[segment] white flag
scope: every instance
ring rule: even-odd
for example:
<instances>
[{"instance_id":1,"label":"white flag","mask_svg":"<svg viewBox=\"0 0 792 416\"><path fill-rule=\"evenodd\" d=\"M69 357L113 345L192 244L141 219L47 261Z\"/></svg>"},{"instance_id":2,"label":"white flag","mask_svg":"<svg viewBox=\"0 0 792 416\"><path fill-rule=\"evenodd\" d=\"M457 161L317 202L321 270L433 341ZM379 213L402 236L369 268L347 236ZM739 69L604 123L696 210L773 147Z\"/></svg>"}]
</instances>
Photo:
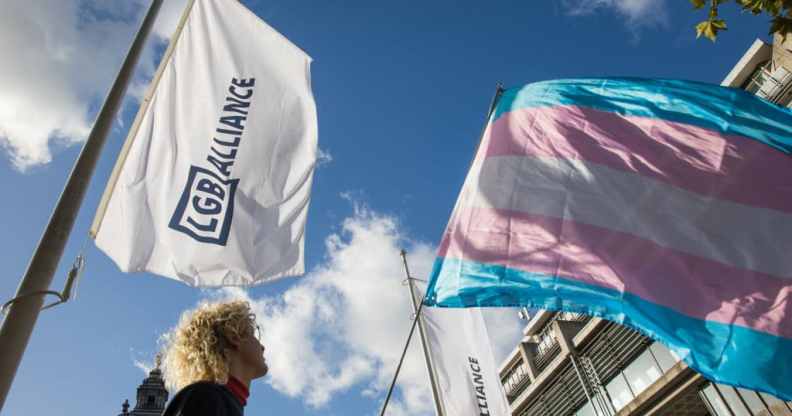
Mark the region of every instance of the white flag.
<instances>
[{"instance_id":1,"label":"white flag","mask_svg":"<svg viewBox=\"0 0 792 416\"><path fill-rule=\"evenodd\" d=\"M100 208L92 230L98 247L107 253L124 272L146 271L177 279L194 286L251 285L283 276L303 274L304 233L317 145L316 111L310 84L310 57L235 0L196 0L146 110L136 131L130 133L129 155L119 170L118 179L108 198L105 216Z\"/></svg>"},{"instance_id":2,"label":"white flag","mask_svg":"<svg viewBox=\"0 0 792 416\"><path fill-rule=\"evenodd\" d=\"M456 416L506 416L511 414L492 351L485 323L480 308L451 308L423 307L422 313L427 341L442 403L445 414Z\"/></svg>"}]
</instances>

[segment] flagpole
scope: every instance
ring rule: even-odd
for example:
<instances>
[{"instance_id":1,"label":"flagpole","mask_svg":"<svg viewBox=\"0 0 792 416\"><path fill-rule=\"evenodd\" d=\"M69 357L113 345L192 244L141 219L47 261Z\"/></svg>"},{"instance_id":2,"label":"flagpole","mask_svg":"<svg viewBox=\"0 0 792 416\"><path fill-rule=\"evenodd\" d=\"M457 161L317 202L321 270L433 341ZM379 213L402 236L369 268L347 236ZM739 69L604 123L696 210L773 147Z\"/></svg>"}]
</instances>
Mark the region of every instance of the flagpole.
<instances>
[{"instance_id":1,"label":"flagpole","mask_svg":"<svg viewBox=\"0 0 792 416\"><path fill-rule=\"evenodd\" d=\"M415 287L413 282L413 278L410 274L406 255L406 251L402 249L400 254L402 258L405 272L410 294L410 297L417 322L422 348L429 378L437 416L444 416L445 414L440 397L439 391L436 380L436 375L431 360L430 347L427 345L425 331L421 317L420 312L416 298Z\"/></svg>"},{"instance_id":2,"label":"flagpole","mask_svg":"<svg viewBox=\"0 0 792 416\"><path fill-rule=\"evenodd\" d=\"M0 412L2 409L43 304L45 294L51 283L90 181L93 172L108 134L112 126L139 57L161 6L163 0L153 0L102 107L51 216L48 224L16 292L16 300L11 303L6 316L0 328Z\"/></svg>"},{"instance_id":3,"label":"flagpole","mask_svg":"<svg viewBox=\"0 0 792 416\"><path fill-rule=\"evenodd\" d=\"M416 308L415 299L406 260L406 253L403 249L401 252L410 287L411 297L415 316L400 359L396 371L392 380L379 416L384 416L386 410L394 388L410 342L412 338L416 325L420 323L419 317L424 305L423 298ZM471 165L475 161L475 157L482 142L490 119L504 91L505 91L501 83L497 83L495 93L491 100L484 126L481 133L476 152L471 160ZM443 415L438 395L438 391L434 379L434 374L430 366L428 357L425 355L430 377L430 381L432 385L432 392L436 407L436 414ZM424 352L426 355L427 349L425 348L424 333L421 329L421 337L424 348Z\"/></svg>"},{"instance_id":4,"label":"flagpole","mask_svg":"<svg viewBox=\"0 0 792 416\"><path fill-rule=\"evenodd\" d=\"M418 315L416 314L415 318L414 318L404 347L398 364L395 373L388 390L387 394L380 412L379 416L384 416L388 405L399 374L407 351L411 340L414 333L415 328L418 321ZM419 305L418 312L420 312L423 306L423 302Z\"/></svg>"}]
</instances>

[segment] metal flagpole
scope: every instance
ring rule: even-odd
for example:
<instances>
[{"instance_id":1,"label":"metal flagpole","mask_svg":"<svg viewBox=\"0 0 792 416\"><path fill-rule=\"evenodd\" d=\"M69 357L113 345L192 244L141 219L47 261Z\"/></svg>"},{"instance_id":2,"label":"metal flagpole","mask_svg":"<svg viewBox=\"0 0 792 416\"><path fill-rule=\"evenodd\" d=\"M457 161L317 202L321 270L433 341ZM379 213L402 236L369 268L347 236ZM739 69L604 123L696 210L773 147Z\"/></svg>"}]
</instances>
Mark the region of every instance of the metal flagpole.
<instances>
[{"instance_id":1,"label":"metal flagpole","mask_svg":"<svg viewBox=\"0 0 792 416\"><path fill-rule=\"evenodd\" d=\"M162 4L162 0L153 0L94 124L51 216L48 224L16 292L16 300L11 303L6 316L0 328L0 411L2 408L44 302L44 296L50 285L87 189L97 161L120 106L133 71L158 12Z\"/></svg>"},{"instance_id":2,"label":"metal flagpole","mask_svg":"<svg viewBox=\"0 0 792 416\"><path fill-rule=\"evenodd\" d=\"M475 151L471 160L471 167L477 155L485 134L486 130L489 125L490 119L501 97L505 90L502 84L499 81L496 85L496 91L491 100L487 116L485 122L484 126L480 135L480 139L478 143Z\"/></svg>"},{"instance_id":3,"label":"metal flagpole","mask_svg":"<svg viewBox=\"0 0 792 416\"><path fill-rule=\"evenodd\" d=\"M398 377L402 365L407 351L418 320L418 315L416 314L412 324L404 347L398 364L393 378L390 385L379 416L384 416L386 410ZM423 306L423 302L419 305L418 312L420 312Z\"/></svg>"},{"instance_id":4,"label":"metal flagpole","mask_svg":"<svg viewBox=\"0 0 792 416\"><path fill-rule=\"evenodd\" d=\"M429 376L432 393L435 404L436 416L445 416L440 398L440 395L436 380L436 375L431 361L430 350L426 342L426 338L425 331L421 317L412 276L410 274L406 256L406 251L402 249L400 254L402 258L411 300L417 323L426 365Z\"/></svg>"},{"instance_id":5,"label":"metal flagpole","mask_svg":"<svg viewBox=\"0 0 792 416\"><path fill-rule=\"evenodd\" d=\"M381 410L380 416L384 416L408 348L410 342L414 332L416 325L420 323L419 317L424 305L423 298L416 308L415 299L412 283L406 261L406 252L402 250L402 257L410 286L411 298L413 302L413 308L415 312L415 316L395 373L391 383ZM498 103L504 91L503 85L499 82L496 86L496 91L491 100L484 126L482 130L477 148L471 161L471 166L473 162L480 146L489 123L490 118ZM434 378L434 374L427 354L423 329L421 329L421 337L424 348L425 355L432 385L432 390L436 408L436 412L439 416L443 415Z\"/></svg>"}]
</instances>

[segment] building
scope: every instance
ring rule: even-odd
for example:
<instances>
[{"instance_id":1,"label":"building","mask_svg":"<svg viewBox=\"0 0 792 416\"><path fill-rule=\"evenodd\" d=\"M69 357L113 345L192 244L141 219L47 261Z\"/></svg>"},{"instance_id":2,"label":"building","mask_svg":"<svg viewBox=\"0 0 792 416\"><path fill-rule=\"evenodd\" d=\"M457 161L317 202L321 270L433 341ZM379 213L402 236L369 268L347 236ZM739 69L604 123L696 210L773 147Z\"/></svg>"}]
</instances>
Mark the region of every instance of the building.
<instances>
[{"instance_id":1,"label":"building","mask_svg":"<svg viewBox=\"0 0 792 416\"><path fill-rule=\"evenodd\" d=\"M713 383L694 371L664 346L635 331L612 322L575 313L539 311L531 316L524 309L522 316L529 318L520 343L510 354L500 368L500 375L513 416L602 416L651 415L674 416L792 416L792 402L784 402L770 395ZM792 107L792 35L785 41L776 34L773 46L757 39L722 82L724 86L742 88L779 105Z\"/></svg>"},{"instance_id":2,"label":"building","mask_svg":"<svg viewBox=\"0 0 792 416\"><path fill-rule=\"evenodd\" d=\"M758 39L755 41L721 83L724 86L742 88L777 104L788 107L792 106L792 36L788 36L786 40L776 33L772 46Z\"/></svg>"},{"instance_id":3,"label":"building","mask_svg":"<svg viewBox=\"0 0 792 416\"><path fill-rule=\"evenodd\" d=\"M609 321L576 313L539 311L530 318L523 332L524 338L500 367L500 375L513 416L600 416L653 415L676 416L746 416L750 415L773 416L792 416L792 403L786 403L770 395L712 383L691 369L664 346L633 330Z\"/></svg>"},{"instance_id":4,"label":"building","mask_svg":"<svg viewBox=\"0 0 792 416\"><path fill-rule=\"evenodd\" d=\"M139 386L137 390L137 401L133 410L129 412L129 401L126 399L122 406L122 411L118 416L160 416L164 410L168 399L168 395L160 367L160 357L158 356L156 360L156 366L143 381Z\"/></svg>"}]
</instances>

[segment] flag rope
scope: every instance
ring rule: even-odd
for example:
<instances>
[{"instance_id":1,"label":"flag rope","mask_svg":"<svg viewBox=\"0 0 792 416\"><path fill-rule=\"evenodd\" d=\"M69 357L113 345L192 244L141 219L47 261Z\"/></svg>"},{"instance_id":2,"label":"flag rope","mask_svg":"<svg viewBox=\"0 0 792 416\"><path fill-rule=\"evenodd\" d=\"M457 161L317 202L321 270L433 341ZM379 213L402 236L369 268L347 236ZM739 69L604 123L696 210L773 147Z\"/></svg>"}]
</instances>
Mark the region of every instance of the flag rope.
<instances>
[{"instance_id":1,"label":"flag rope","mask_svg":"<svg viewBox=\"0 0 792 416\"><path fill-rule=\"evenodd\" d=\"M0 314L5 315L12 304L22 299L38 295L49 295L56 296L58 300L44 306L40 310L42 311L66 302L77 296L72 295L75 291L76 286L84 270L86 263L86 256L84 253L91 236L87 235L86 236L78 254L67 275L67 279L64 288L61 292L50 290L43 290L35 291L19 295L5 302L0 308Z\"/></svg>"},{"instance_id":2,"label":"flag rope","mask_svg":"<svg viewBox=\"0 0 792 416\"><path fill-rule=\"evenodd\" d=\"M427 344L424 323L420 321L419 308L416 304L415 287L413 283L414 278L411 275L408 264L406 251L402 248L401 255L406 277L405 282L408 286L412 304L416 317L421 344L430 384L435 407L436 416L445 416L446 412L444 410L437 383L437 376L432 361L432 354L430 346Z\"/></svg>"},{"instance_id":3,"label":"flag rope","mask_svg":"<svg viewBox=\"0 0 792 416\"><path fill-rule=\"evenodd\" d=\"M408 348L420 316L420 313L424 305L425 293L415 313L409 333L393 378L391 383L380 413L380 416L384 416L386 410L388 405L399 374Z\"/></svg>"}]
</instances>

